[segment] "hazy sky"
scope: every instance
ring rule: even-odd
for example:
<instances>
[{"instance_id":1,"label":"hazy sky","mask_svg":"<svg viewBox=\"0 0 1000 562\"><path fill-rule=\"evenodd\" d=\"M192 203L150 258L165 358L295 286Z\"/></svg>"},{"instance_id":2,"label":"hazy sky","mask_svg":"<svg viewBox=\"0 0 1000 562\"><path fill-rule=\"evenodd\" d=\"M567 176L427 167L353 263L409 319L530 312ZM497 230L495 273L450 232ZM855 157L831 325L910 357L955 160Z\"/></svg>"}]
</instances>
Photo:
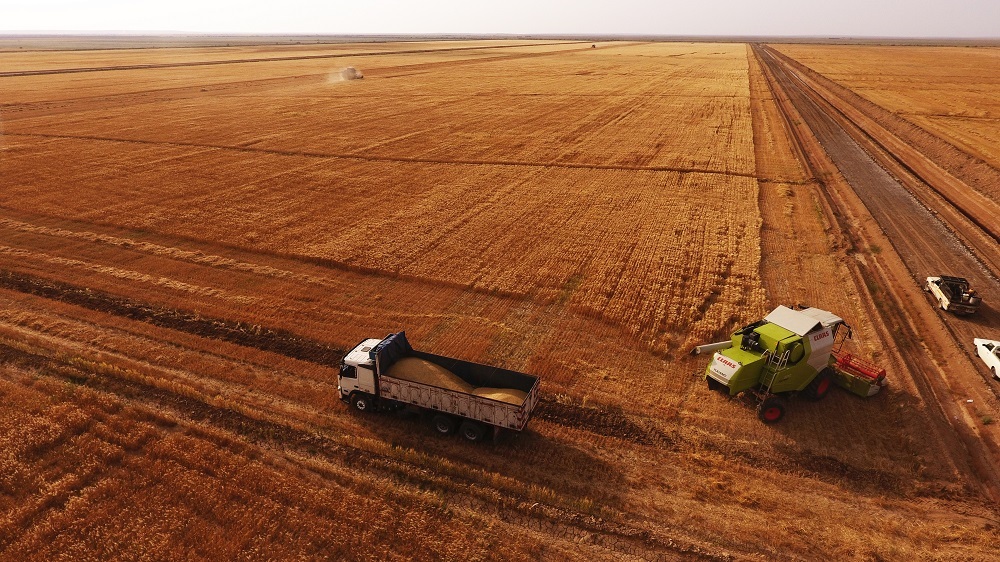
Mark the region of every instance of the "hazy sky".
<instances>
[{"instance_id":1,"label":"hazy sky","mask_svg":"<svg viewBox=\"0 0 1000 562\"><path fill-rule=\"evenodd\" d=\"M1000 37L1000 0L572 0L447 0L439 1L353 0L349 1L287 0L251 1L227 0L0 0L0 32L47 31L169 31L192 32L361 34L448 33L489 34L588 34L737 35L882 36L909 37Z\"/></svg>"}]
</instances>

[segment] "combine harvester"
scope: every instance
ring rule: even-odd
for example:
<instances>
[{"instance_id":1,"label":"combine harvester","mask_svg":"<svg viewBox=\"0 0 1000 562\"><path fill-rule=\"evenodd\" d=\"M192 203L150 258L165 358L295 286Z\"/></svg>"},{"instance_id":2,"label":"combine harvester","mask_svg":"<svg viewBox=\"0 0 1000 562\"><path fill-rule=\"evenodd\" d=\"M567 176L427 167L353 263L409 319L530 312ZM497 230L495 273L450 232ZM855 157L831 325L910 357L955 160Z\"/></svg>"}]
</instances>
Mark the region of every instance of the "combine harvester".
<instances>
[{"instance_id":1,"label":"combine harvester","mask_svg":"<svg viewBox=\"0 0 1000 562\"><path fill-rule=\"evenodd\" d=\"M844 342L852 336L851 328L839 317L827 311L806 307L796 309L780 306L762 319L733 332L730 340L699 346L692 350L692 355L715 352L704 376L710 389L725 392L732 397L746 391L759 399L758 416L765 423L775 423L785 415L785 406L780 396L803 392L808 399L817 400L824 398L834 383L855 394L866 397L876 394L886 383L884 369L842 351Z\"/></svg>"}]
</instances>

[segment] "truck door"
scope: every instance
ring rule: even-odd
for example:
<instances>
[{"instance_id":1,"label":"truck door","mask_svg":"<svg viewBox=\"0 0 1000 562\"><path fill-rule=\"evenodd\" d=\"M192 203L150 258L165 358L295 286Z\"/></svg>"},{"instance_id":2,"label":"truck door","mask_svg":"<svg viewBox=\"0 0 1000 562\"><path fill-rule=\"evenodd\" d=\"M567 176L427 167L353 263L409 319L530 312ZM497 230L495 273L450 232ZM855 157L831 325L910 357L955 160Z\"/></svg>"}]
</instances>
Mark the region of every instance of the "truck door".
<instances>
[{"instance_id":1,"label":"truck door","mask_svg":"<svg viewBox=\"0 0 1000 562\"><path fill-rule=\"evenodd\" d=\"M357 389L361 391L374 395L376 394L376 390L375 375L371 365L359 365L356 370L357 374Z\"/></svg>"},{"instance_id":2,"label":"truck door","mask_svg":"<svg viewBox=\"0 0 1000 562\"><path fill-rule=\"evenodd\" d=\"M351 392L357 389L357 368L351 365L343 364L342 363L338 377L338 389L343 397L347 397Z\"/></svg>"}]
</instances>

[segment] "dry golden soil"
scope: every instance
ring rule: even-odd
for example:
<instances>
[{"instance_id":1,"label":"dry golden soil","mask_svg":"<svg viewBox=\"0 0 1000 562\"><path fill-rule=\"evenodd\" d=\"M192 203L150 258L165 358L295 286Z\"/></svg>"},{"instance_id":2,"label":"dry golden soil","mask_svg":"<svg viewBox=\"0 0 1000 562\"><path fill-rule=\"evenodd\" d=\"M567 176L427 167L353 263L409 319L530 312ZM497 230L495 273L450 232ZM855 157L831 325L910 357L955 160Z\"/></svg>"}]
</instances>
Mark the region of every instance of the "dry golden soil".
<instances>
[{"instance_id":1,"label":"dry golden soil","mask_svg":"<svg viewBox=\"0 0 1000 562\"><path fill-rule=\"evenodd\" d=\"M1000 338L997 226L1000 54L997 48L506 40L373 43L61 48L0 44L0 535L3 559L660 560L989 560L1000 538L997 385L971 352L971 337ZM534 374L541 378L541 400L526 430L481 445L439 436L421 415L355 412L338 399L339 358L360 340L403 330L417 349ZM819 403L792 398L781 424L759 423L752 400L710 393L702 378L707 359L687 355L694 345L720 340L779 305L799 302L833 311L854 327L850 350L887 368L890 384L868 400L838 390ZM965 319L943 314L921 290L921 275L966 275L985 297L981 314ZM343 80L347 66L363 72L363 80Z\"/></svg>"}]
</instances>

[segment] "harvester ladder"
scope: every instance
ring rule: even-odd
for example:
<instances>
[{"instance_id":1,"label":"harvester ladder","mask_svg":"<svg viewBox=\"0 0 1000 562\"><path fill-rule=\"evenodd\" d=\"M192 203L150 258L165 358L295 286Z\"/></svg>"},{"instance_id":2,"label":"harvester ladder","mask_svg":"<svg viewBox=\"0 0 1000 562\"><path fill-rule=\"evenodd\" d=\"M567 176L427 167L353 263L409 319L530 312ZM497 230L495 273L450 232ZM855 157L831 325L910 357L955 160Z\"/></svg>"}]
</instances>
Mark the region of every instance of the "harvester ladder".
<instances>
[{"instance_id":1,"label":"harvester ladder","mask_svg":"<svg viewBox=\"0 0 1000 562\"><path fill-rule=\"evenodd\" d=\"M790 350L787 350L779 356L772 353L764 352L768 356L765 368L765 375L762 386L765 392L769 393L778 374L786 368L790 355Z\"/></svg>"}]
</instances>

